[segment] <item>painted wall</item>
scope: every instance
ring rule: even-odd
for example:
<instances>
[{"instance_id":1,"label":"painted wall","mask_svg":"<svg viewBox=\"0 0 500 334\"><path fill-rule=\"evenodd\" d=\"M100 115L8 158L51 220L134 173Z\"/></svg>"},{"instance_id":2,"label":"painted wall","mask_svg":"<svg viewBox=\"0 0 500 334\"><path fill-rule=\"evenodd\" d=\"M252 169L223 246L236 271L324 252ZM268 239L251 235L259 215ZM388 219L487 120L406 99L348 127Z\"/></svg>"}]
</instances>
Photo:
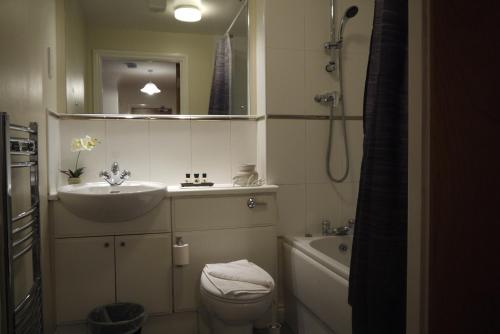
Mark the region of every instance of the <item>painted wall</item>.
<instances>
[{"instance_id":1,"label":"painted wall","mask_svg":"<svg viewBox=\"0 0 500 334\"><path fill-rule=\"evenodd\" d=\"M362 120L349 120L347 126L351 171L347 180L340 184L331 183L327 178L325 165L329 120L288 119L271 119L258 128L266 128L267 144L266 149L258 148L266 157L268 182L280 185L279 196L280 223L278 231L282 235L302 235L306 233L320 234L322 219L328 219L336 226L345 225L348 219L355 216L362 151ZM329 108L312 101L315 94L338 90L339 83L337 75L327 73L324 69L330 58L323 49L323 44L329 40L330 23L329 16L329 0L275 0L266 2L266 104L265 108L268 115L293 116L329 115ZM359 14L348 22L344 35L344 75L345 83L344 100L347 116L361 116L374 4L374 0L338 0L336 18L338 23L346 8L352 5L359 6ZM340 176L346 164L340 121L335 121L332 164L333 175Z\"/></svg>"},{"instance_id":2,"label":"painted wall","mask_svg":"<svg viewBox=\"0 0 500 334\"><path fill-rule=\"evenodd\" d=\"M57 110L55 58L51 59L52 76L48 76L48 46L53 52L56 46L55 35L55 8L53 0L40 1L36 0L2 0L0 4L0 44L9 46L0 51L0 111L8 112L12 122L26 124L31 121L37 121L39 126L40 201L41 210L42 244L42 259L44 282L44 309L47 332L53 332L52 302L49 240L49 227L47 223L47 144L46 109ZM18 213L29 205L26 186L29 179L25 171L18 170L13 172L13 184L14 210ZM30 274L26 270L30 263L20 263L18 270L16 295L19 299L31 283L27 278ZM56 53L52 52L53 58Z\"/></svg>"}]
</instances>

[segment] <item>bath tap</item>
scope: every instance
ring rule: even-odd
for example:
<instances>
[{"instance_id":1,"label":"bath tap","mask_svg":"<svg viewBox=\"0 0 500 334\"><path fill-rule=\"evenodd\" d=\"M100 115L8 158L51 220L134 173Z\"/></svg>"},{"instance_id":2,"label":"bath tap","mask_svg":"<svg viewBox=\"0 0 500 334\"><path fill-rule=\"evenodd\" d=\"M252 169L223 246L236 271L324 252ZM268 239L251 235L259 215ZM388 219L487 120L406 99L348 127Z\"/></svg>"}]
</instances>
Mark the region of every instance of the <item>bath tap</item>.
<instances>
[{"instance_id":1,"label":"bath tap","mask_svg":"<svg viewBox=\"0 0 500 334\"><path fill-rule=\"evenodd\" d=\"M117 162L114 162L112 165L110 170L101 171L98 176L101 177L112 186L116 186L120 185L124 182L131 176L131 172L127 170L120 171L119 166Z\"/></svg>"},{"instance_id":2,"label":"bath tap","mask_svg":"<svg viewBox=\"0 0 500 334\"><path fill-rule=\"evenodd\" d=\"M338 236L347 235L352 233L354 229L355 221L354 219L349 219L347 225L335 228L333 228L332 229L331 222L327 220L323 220L322 223L322 235L325 236Z\"/></svg>"}]
</instances>

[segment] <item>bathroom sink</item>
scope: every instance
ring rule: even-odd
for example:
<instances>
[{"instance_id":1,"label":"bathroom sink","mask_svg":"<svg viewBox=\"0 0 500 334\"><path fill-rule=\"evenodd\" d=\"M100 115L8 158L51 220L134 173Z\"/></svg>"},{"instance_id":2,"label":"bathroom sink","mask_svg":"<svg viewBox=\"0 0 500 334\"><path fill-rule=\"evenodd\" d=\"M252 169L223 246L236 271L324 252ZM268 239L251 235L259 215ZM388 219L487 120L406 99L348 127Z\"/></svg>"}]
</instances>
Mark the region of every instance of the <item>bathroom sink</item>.
<instances>
[{"instance_id":1,"label":"bathroom sink","mask_svg":"<svg viewBox=\"0 0 500 334\"><path fill-rule=\"evenodd\" d=\"M64 186L58 189L58 196L64 206L70 211L79 217L94 221L103 222L117 222L130 220L138 217L155 208L166 195L166 185L161 183L152 182L126 181L122 185L116 186L111 186L105 182L88 183L77 185L70 185Z\"/></svg>"}]
</instances>

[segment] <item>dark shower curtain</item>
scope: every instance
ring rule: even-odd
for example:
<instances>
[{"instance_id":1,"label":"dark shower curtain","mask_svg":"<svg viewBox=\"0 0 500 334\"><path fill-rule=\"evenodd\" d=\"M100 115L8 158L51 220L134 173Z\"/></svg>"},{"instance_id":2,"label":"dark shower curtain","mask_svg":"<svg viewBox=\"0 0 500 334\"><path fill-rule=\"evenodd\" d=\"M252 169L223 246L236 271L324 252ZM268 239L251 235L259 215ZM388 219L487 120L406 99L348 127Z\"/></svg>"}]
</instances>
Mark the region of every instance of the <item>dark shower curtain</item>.
<instances>
[{"instance_id":1,"label":"dark shower curtain","mask_svg":"<svg viewBox=\"0 0 500 334\"><path fill-rule=\"evenodd\" d=\"M406 300L407 192L407 16L407 0L376 0L364 102L364 148L351 263L349 291L349 302L352 308L353 334L395 334L405 333Z\"/></svg>"}]
</instances>

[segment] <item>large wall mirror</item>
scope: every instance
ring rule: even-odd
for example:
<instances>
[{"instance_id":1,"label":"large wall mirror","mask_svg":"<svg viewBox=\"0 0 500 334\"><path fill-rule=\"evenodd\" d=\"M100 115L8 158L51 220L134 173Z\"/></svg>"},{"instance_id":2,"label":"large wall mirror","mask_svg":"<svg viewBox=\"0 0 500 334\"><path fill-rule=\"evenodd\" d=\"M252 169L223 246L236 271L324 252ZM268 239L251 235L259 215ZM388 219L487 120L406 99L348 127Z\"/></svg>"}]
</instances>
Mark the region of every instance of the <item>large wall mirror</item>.
<instances>
[{"instance_id":1,"label":"large wall mirror","mask_svg":"<svg viewBox=\"0 0 500 334\"><path fill-rule=\"evenodd\" d=\"M246 0L59 0L58 23L64 27L66 85L64 90L66 97L66 112L70 114L208 115L246 115L250 113L248 92L249 64L249 7Z\"/></svg>"}]
</instances>

